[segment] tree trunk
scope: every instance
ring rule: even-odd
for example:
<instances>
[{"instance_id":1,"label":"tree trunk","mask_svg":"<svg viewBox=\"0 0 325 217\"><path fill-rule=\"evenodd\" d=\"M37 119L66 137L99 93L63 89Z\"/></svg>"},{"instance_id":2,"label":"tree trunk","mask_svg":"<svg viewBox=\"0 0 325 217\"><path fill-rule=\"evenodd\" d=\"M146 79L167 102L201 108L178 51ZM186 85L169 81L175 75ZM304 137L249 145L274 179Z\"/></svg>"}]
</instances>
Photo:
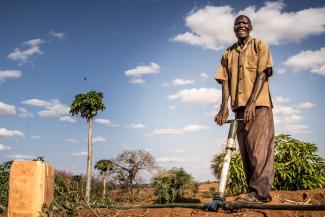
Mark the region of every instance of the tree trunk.
<instances>
[{"instance_id":1,"label":"tree trunk","mask_svg":"<svg viewBox=\"0 0 325 217\"><path fill-rule=\"evenodd\" d=\"M107 177L103 176L103 199L105 199L106 191L106 178Z\"/></svg>"},{"instance_id":2,"label":"tree trunk","mask_svg":"<svg viewBox=\"0 0 325 217\"><path fill-rule=\"evenodd\" d=\"M87 167L87 177L86 188L85 199L88 204L90 200L91 183L92 169L92 118L88 118L90 119L87 119L88 125L88 150Z\"/></svg>"}]
</instances>

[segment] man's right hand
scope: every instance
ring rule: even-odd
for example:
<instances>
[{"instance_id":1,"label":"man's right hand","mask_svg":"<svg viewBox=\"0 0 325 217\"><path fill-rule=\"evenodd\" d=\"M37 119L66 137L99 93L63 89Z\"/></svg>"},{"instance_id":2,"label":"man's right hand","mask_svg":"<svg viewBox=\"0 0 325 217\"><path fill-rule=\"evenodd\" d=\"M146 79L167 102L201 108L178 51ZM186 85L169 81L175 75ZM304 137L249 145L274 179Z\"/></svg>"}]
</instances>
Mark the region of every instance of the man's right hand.
<instances>
[{"instance_id":1,"label":"man's right hand","mask_svg":"<svg viewBox=\"0 0 325 217\"><path fill-rule=\"evenodd\" d=\"M226 121L228 117L228 106L221 106L219 111L217 115L215 117L215 121L217 124L221 126Z\"/></svg>"}]
</instances>

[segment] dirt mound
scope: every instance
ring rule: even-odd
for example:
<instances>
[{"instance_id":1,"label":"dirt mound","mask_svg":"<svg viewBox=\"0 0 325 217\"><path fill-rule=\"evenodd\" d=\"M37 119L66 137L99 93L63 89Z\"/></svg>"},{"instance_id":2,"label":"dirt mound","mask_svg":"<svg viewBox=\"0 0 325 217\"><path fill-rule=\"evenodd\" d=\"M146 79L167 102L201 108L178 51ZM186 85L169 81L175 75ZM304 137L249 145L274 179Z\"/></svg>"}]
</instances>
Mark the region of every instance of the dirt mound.
<instances>
[{"instance_id":1,"label":"dirt mound","mask_svg":"<svg viewBox=\"0 0 325 217\"><path fill-rule=\"evenodd\" d=\"M157 208L153 209L137 209L125 210L103 209L92 209L94 210L86 209L82 210L76 215L79 216L92 217L99 216L114 217L152 217L190 217L194 216L203 217L238 217L242 216L249 217L288 217L325 217L325 210L317 211L300 211L278 210L264 210L242 209L232 213L221 210L217 212L207 212L199 209L181 208ZM295 204L318 205L325 205L325 189L319 189L315 190L293 191L275 191L271 192L273 199L269 204ZM212 199L201 198L199 202L205 203L213 200ZM237 196L227 198L227 200L232 201L236 200Z\"/></svg>"}]
</instances>

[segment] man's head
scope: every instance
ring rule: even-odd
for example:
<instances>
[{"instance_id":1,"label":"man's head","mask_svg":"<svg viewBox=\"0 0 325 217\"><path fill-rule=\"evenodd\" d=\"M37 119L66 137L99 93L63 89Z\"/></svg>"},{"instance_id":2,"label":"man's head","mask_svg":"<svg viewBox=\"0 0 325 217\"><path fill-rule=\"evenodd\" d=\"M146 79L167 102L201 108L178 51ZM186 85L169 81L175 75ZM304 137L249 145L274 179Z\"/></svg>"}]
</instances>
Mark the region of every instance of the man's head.
<instances>
[{"instance_id":1,"label":"man's head","mask_svg":"<svg viewBox=\"0 0 325 217\"><path fill-rule=\"evenodd\" d=\"M235 19L234 26L234 31L238 40L240 41L244 41L249 35L252 30L252 26L249 17L248 17L244 15L240 15Z\"/></svg>"}]
</instances>

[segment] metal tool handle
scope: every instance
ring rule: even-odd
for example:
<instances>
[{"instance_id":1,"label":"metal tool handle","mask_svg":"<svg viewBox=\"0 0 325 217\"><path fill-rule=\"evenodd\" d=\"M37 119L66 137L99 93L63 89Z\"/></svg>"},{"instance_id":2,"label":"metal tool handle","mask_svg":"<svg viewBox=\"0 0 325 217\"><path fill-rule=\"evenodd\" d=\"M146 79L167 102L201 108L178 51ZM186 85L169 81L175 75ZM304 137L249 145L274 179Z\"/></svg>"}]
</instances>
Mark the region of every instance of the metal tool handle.
<instances>
[{"instance_id":1,"label":"metal tool handle","mask_svg":"<svg viewBox=\"0 0 325 217\"><path fill-rule=\"evenodd\" d=\"M244 119L228 119L230 120L226 120L225 123L231 123L235 121L235 120L239 122L242 121L244 121Z\"/></svg>"}]
</instances>

